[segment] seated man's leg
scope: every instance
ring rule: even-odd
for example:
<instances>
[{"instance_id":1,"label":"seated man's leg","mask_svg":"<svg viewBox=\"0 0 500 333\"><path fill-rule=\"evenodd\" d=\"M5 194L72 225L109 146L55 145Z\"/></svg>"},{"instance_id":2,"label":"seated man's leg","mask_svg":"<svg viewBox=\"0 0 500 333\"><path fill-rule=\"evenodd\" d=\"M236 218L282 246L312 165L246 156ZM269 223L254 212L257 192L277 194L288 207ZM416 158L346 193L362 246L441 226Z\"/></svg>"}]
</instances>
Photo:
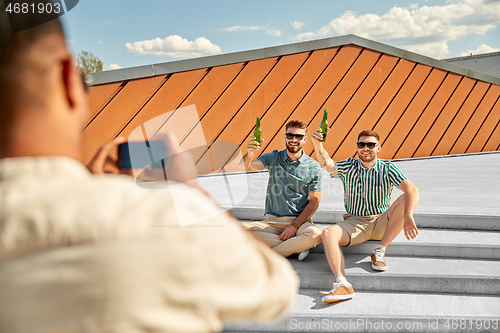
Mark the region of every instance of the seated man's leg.
<instances>
[{"instance_id":1,"label":"seated man's leg","mask_svg":"<svg viewBox=\"0 0 500 333\"><path fill-rule=\"evenodd\" d=\"M294 253L298 253L304 251L313 247L317 245L321 242L321 232L318 227L313 224L309 222L304 222L297 231L296 236L289 239L274 247L275 251L286 257Z\"/></svg>"},{"instance_id":2,"label":"seated man's leg","mask_svg":"<svg viewBox=\"0 0 500 333\"><path fill-rule=\"evenodd\" d=\"M351 237L345 228L338 225L334 225L327 228L322 232L322 237L323 243L325 250L325 254L330 267L335 277L345 277L345 268L344 257L340 247L347 247L351 241Z\"/></svg>"},{"instance_id":3,"label":"seated man's leg","mask_svg":"<svg viewBox=\"0 0 500 333\"><path fill-rule=\"evenodd\" d=\"M352 285L347 280L345 276L345 266L344 257L340 247L345 247L349 245L351 241L351 236L345 228L338 225L334 225L324 230L322 234L323 243L325 248L325 252L329 266L336 278L331 291L321 299L325 303L333 303L350 299L355 295Z\"/></svg>"},{"instance_id":4,"label":"seated man's leg","mask_svg":"<svg viewBox=\"0 0 500 333\"><path fill-rule=\"evenodd\" d=\"M371 255L373 269L379 271L385 271L387 267L385 260L385 254L386 248L403 229L404 219L403 215L404 213L404 196L402 195L395 201L394 201L390 208L377 219L372 239L376 240L380 240L380 244L374 249Z\"/></svg>"},{"instance_id":5,"label":"seated man's leg","mask_svg":"<svg viewBox=\"0 0 500 333\"><path fill-rule=\"evenodd\" d=\"M283 231L287 224L280 224L271 222L261 221L258 222L248 222L243 224L243 228L244 228L250 231L255 235L261 239L265 244L272 248L281 243L283 241L278 237Z\"/></svg>"}]
</instances>

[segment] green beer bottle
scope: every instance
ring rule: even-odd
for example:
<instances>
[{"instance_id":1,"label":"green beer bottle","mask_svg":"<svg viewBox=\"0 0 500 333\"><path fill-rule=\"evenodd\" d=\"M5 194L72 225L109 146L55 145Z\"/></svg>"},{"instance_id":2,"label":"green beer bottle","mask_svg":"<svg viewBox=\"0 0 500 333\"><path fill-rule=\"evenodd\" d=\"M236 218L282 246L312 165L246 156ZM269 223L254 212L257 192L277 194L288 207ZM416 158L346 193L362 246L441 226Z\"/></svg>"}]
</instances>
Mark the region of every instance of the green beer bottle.
<instances>
[{"instance_id":1,"label":"green beer bottle","mask_svg":"<svg viewBox=\"0 0 500 333\"><path fill-rule=\"evenodd\" d=\"M326 140L327 133L328 129L328 124L327 120L328 112L325 108L323 118L320 124L321 133L323 137L322 142L325 142Z\"/></svg>"},{"instance_id":2,"label":"green beer bottle","mask_svg":"<svg viewBox=\"0 0 500 333\"><path fill-rule=\"evenodd\" d=\"M261 144L261 135L262 133L260 125L260 117L257 117L255 131L254 129L254 134L253 136L255 137L254 141L259 142L257 143Z\"/></svg>"}]
</instances>

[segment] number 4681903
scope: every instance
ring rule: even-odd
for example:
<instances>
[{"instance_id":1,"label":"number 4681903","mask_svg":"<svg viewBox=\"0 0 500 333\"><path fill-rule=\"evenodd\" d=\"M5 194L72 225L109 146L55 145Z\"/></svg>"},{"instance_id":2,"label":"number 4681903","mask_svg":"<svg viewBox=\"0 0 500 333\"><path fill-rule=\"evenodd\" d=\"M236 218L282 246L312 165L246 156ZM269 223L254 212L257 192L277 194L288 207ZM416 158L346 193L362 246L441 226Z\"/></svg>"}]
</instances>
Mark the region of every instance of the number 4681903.
<instances>
[{"instance_id":1,"label":"number 4681903","mask_svg":"<svg viewBox=\"0 0 500 333\"><path fill-rule=\"evenodd\" d=\"M40 13L38 14L47 13L54 13L59 14L61 11L61 3L55 3L53 4L49 2L45 4L39 3L35 6L34 2L30 4L26 3L9 3L6 9L7 13L13 13L17 14L22 13L26 14L29 13Z\"/></svg>"}]
</instances>

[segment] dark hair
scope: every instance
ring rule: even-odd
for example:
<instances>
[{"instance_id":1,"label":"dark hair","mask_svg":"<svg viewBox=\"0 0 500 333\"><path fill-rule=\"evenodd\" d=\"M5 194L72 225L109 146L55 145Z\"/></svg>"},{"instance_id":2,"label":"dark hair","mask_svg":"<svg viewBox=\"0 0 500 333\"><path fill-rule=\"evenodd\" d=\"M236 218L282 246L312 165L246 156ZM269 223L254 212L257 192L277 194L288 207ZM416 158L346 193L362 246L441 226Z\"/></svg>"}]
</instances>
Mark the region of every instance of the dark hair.
<instances>
[{"instance_id":1,"label":"dark hair","mask_svg":"<svg viewBox=\"0 0 500 333\"><path fill-rule=\"evenodd\" d=\"M7 13L4 1L0 1L0 67L2 70L0 73L9 66L15 65L19 66L23 63L19 59L21 55L32 47L34 43L43 37L51 33L56 33L64 37L62 25L58 17L53 15L47 16L29 11L28 13L10 14ZM40 3L45 4L52 3L48 0L24 0L23 3L38 5Z\"/></svg>"},{"instance_id":2,"label":"dark hair","mask_svg":"<svg viewBox=\"0 0 500 333\"><path fill-rule=\"evenodd\" d=\"M377 140L377 142L380 142L380 140L379 136L375 131L371 130L363 130L358 136L358 141L363 136L375 137Z\"/></svg>"},{"instance_id":3,"label":"dark hair","mask_svg":"<svg viewBox=\"0 0 500 333\"><path fill-rule=\"evenodd\" d=\"M307 125L303 122L299 120L290 120L286 125L286 130L288 130L288 128L298 128L303 129L307 134L308 127L307 129Z\"/></svg>"},{"instance_id":4,"label":"dark hair","mask_svg":"<svg viewBox=\"0 0 500 333\"><path fill-rule=\"evenodd\" d=\"M58 17L40 25L40 20L44 21L48 18L33 13L7 14L4 0L0 2L0 117L2 121L0 125L0 144L6 139L8 129L14 118L14 113L19 106L21 102L28 102L34 105L41 105L44 101L48 69L47 67L45 53L50 54L51 50L42 49L41 56L34 57L30 52L38 42L51 34L58 34L64 42L64 33ZM49 4L49 0L27 0L22 3L32 4L36 6L40 3Z\"/></svg>"}]
</instances>

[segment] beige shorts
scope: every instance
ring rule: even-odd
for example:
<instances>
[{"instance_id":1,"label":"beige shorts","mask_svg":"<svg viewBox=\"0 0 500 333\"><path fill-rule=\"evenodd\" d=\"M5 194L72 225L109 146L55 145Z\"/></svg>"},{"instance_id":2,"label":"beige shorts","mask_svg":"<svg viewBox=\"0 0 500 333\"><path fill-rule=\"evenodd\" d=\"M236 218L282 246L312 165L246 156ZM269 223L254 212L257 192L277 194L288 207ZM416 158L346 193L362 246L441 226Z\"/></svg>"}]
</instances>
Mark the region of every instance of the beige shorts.
<instances>
[{"instance_id":1,"label":"beige shorts","mask_svg":"<svg viewBox=\"0 0 500 333\"><path fill-rule=\"evenodd\" d=\"M388 221L388 210L381 214L365 216L355 216L347 214L344 215L344 222L336 223L347 231L351 238L350 246L362 243L371 240L381 240L385 232Z\"/></svg>"}]
</instances>

